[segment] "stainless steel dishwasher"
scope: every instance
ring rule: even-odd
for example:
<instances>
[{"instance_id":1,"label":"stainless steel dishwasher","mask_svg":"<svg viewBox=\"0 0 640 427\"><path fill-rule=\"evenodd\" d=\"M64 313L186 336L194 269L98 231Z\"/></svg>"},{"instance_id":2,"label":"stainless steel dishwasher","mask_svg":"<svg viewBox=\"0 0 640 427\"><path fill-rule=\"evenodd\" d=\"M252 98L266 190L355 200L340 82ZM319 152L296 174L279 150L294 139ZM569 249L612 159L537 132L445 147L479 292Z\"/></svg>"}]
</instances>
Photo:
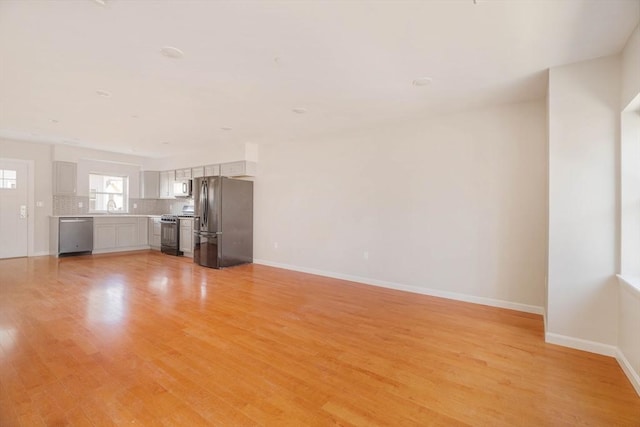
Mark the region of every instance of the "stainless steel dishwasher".
<instances>
[{"instance_id":1,"label":"stainless steel dishwasher","mask_svg":"<svg viewBox=\"0 0 640 427\"><path fill-rule=\"evenodd\" d=\"M93 217L65 217L59 219L59 243L58 254L81 253L91 253L93 249Z\"/></svg>"}]
</instances>

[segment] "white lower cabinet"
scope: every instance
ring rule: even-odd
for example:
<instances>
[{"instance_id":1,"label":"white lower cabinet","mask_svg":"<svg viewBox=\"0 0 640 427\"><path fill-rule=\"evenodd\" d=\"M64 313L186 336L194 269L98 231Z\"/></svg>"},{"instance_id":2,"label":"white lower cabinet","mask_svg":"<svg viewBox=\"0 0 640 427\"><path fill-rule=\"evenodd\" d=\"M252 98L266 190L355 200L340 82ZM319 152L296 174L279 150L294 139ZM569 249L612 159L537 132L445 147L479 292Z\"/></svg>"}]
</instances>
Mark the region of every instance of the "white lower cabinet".
<instances>
[{"instance_id":1,"label":"white lower cabinet","mask_svg":"<svg viewBox=\"0 0 640 427\"><path fill-rule=\"evenodd\" d=\"M128 223L116 224L115 228L116 234L116 247L120 248L136 246L137 242L137 222L135 223Z\"/></svg>"},{"instance_id":2,"label":"white lower cabinet","mask_svg":"<svg viewBox=\"0 0 640 427\"><path fill-rule=\"evenodd\" d=\"M161 223L159 217L153 217L148 219L148 239L151 249L157 250L161 250Z\"/></svg>"},{"instance_id":3,"label":"white lower cabinet","mask_svg":"<svg viewBox=\"0 0 640 427\"><path fill-rule=\"evenodd\" d=\"M138 233L137 238L138 238L137 243L139 245L149 245L149 236L147 224L149 219L146 217L138 217L137 220L138 221L137 228Z\"/></svg>"},{"instance_id":4,"label":"white lower cabinet","mask_svg":"<svg viewBox=\"0 0 640 427\"><path fill-rule=\"evenodd\" d=\"M180 241L179 243L180 249L186 256L192 256L193 250L193 218L180 218Z\"/></svg>"},{"instance_id":5,"label":"white lower cabinet","mask_svg":"<svg viewBox=\"0 0 640 427\"><path fill-rule=\"evenodd\" d=\"M94 219L94 253L107 252L113 252L127 250L145 249L149 247L147 224L147 217L128 216L124 217L104 217L96 216Z\"/></svg>"},{"instance_id":6,"label":"white lower cabinet","mask_svg":"<svg viewBox=\"0 0 640 427\"><path fill-rule=\"evenodd\" d=\"M115 224L107 223L101 223L98 219L94 219L94 252L97 251L114 248L116 247L116 228Z\"/></svg>"}]
</instances>

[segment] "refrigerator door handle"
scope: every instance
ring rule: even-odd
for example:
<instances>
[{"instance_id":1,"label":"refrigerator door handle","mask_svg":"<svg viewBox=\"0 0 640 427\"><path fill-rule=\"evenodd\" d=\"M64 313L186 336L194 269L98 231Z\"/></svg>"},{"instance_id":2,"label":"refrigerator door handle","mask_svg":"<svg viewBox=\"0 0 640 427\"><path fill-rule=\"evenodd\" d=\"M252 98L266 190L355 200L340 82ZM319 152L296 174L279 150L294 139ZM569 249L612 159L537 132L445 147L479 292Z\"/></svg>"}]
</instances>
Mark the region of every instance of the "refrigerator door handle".
<instances>
[{"instance_id":1,"label":"refrigerator door handle","mask_svg":"<svg viewBox=\"0 0 640 427\"><path fill-rule=\"evenodd\" d=\"M202 209L201 228L206 230L208 227L208 200L207 181L203 180L201 184L201 205Z\"/></svg>"}]
</instances>

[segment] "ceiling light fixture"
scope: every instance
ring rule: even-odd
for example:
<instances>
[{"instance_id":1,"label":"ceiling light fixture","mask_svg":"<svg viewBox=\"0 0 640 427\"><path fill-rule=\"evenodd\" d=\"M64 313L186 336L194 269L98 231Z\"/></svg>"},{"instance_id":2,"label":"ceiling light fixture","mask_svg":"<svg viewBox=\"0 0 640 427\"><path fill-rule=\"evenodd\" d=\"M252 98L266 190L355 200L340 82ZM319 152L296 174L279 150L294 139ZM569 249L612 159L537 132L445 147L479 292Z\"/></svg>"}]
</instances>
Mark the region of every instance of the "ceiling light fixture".
<instances>
[{"instance_id":1,"label":"ceiling light fixture","mask_svg":"<svg viewBox=\"0 0 640 427\"><path fill-rule=\"evenodd\" d=\"M184 56L184 52L179 49L175 47L169 46L165 46L161 48L160 52L166 57L174 59L180 59Z\"/></svg>"},{"instance_id":2,"label":"ceiling light fixture","mask_svg":"<svg viewBox=\"0 0 640 427\"><path fill-rule=\"evenodd\" d=\"M106 0L92 0L96 3L102 6L106 6Z\"/></svg>"},{"instance_id":3,"label":"ceiling light fixture","mask_svg":"<svg viewBox=\"0 0 640 427\"><path fill-rule=\"evenodd\" d=\"M102 97L111 97L111 93L107 91L103 90L96 90L96 94Z\"/></svg>"},{"instance_id":4,"label":"ceiling light fixture","mask_svg":"<svg viewBox=\"0 0 640 427\"><path fill-rule=\"evenodd\" d=\"M432 78L428 77L422 77L424 78L420 78L413 80L412 85L415 86L426 86L432 83Z\"/></svg>"},{"instance_id":5,"label":"ceiling light fixture","mask_svg":"<svg viewBox=\"0 0 640 427\"><path fill-rule=\"evenodd\" d=\"M53 123L59 123L59 120L55 119L54 119L49 120Z\"/></svg>"},{"instance_id":6,"label":"ceiling light fixture","mask_svg":"<svg viewBox=\"0 0 640 427\"><path fill-rule=\"evenodd\" d=\"M307 112L307 110L308 109L304 108L297 107L292 109L293 112L299 114L303 114Z\"/></svg>"}]
</instances>

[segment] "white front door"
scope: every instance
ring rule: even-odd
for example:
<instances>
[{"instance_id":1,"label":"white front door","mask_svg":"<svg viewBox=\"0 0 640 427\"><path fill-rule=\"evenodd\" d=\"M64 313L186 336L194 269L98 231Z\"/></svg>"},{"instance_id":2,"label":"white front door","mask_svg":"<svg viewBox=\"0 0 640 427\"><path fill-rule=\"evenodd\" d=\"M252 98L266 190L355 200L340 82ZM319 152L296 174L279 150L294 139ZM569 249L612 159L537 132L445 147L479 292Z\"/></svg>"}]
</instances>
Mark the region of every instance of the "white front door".
<instances>
[{"instance_id":1,"label":"white front door","mask_svg":"<svg viewBox=\"0 0 640 427\"><path fill-rule=\"evenodd\" d=\"M27 210L28 194L28 163L16 160L0 159L0 258L22 257L27 256L28 246L28 214Z\"/></svg>"}]
</instances>

